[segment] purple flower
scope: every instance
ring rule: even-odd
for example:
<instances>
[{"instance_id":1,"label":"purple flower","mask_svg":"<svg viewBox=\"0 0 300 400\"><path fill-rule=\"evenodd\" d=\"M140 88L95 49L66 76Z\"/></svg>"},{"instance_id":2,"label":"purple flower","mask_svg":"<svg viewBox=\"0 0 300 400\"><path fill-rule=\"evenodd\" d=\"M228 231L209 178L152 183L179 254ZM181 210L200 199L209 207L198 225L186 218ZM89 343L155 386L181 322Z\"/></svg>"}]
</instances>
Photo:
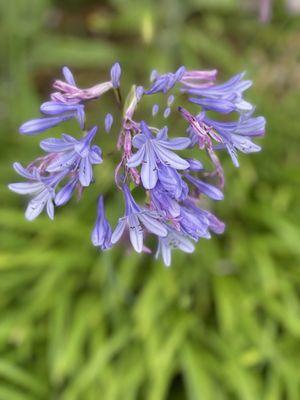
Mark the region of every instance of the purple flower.
<instances>
[{"instance_id":1,"label":"purple flower","mask_svg":"<svg viewBox=\"0 0 300 400\"><path fill-rule=\"evenodd\" d=\"M158 179L160 184L166 192L170 197L180 201L186 198L188 194L189 189L187 185L183 180L180 174L173 168L160 164L158 171Z\"/></svg>"},{"instance_id":2,"label":"purple flower","mask_svg":"<svg viewBox=\"0 0 300 400\"><path fill-rule=\"evenodd\" d=\"M110 248L112 246L111 242L111 238L112 232L110 225L106 219L104 205L103 196L99 196L98 203L98 210L96 223L92 232L91 239L94 246L99 247L103 250Z\"/></svg>"},{"instance_id":3,"label":"purple flower","mask_svg":"<svg viewBox=\"0 0 300 400\"><path fill-rule=\"evenodd\" d=\"M111 81L114 88L119 88L120 85L121 69L120 65L117 61L112 67L110 73L111 77Z\"/></svg>"},{"instance_id":4,"label":"purple flower","mask_svg":"<svg viewBox=\"0 0 300 400\"><path fill-rule=\"evenodd\" d=\"M113 122L113 116L109 113L108 113L105 118L105 130L108 134L110 132Z\"/></svg>"},{"instance_id":5,"label":"purple flower","mask_svg":"<svg viewBox=\"0 0 300 400\"><path fill-rule=\"evenodd\" d=\"M167 230L163 223L159 221L160 215L156 212L139 207L132 196L127 185L123 185L123 191L125 202L125 216L119 219L119 221L112 235L111 240L112 244L117 243L123 234L126 227L127 226L129 230L130 240L132 245L136 252L140 253L143 249L143 226L150 232L158 236L167 236Z\"/></svg>"},{"instance_id":6,"label":"purple flower","mask_svg":"<svg viewBox=\"0 0 300 400\"><path fill-rule=\"evenodd\" d=\"M60 103L64 103L72 105L76 104L93 99L99 98L102 95L113 88L119 83L118 78L119 77L117 63L112 67L111 73L111 77L114 81L110 80L110 81L103 82L86 89L82 89L77 86L73 76L70 70L66 67L63 68L63 73L65 81L60 80L56 80L53 84L53 88L59 91L51 94L51 98L52 100Z\"/></svg>"},{"instance_id":7,"label":"purple flower","mask_svg":"<svg viewBox=\"0 0 300 400\"><path fill-rule=\"evenodd\" d=\"M181 206L180 213L180 217L179 221L180 231L194 240L197 241L202 237L203 238L210 239L211 236L209 232L209 222L205 215L196 212L192 209L185 206Z\"/></svg>"},{"instance_id":8,"label":"purple flower","mask_svg":"<svg viewBox=\"0 0 300 400\"><path fill-rule=\"evenodd\" d=\"M221 137L210 127L203 122L204 117L205 113L203 112L196 116L192 114L187 110L182 107L178 107L178 110L181 114L184 119L189 123L189 127L187 131L190 137L191 141L190 147L193 147L197 142L199 145L199 149L203 149L206 147L211 145L211 138L218 142L222 142Z\"/></svg>"},{"instance_id":9,"label":"purple flower","mask_svg":"<svg viewBox=\"0 0 300 400\"><path fill-rule=\"evenodd\" d=\"M182 91L198 96L195 98L189 98L190 101L203 107L204 110L210 110L226 114L235 111L242 113L248 113L253 111L253 105L243 99L243 92L252 85L252 81L248 80L243 80L245 73L241 73L236 75L228 81L223 84L215 85L205 88L192 88L183 86Z\"/></svg>"},{"instance_id":10,"label":"purple flower","mask_svg":"<svg viewBox=\"0 0 300 400\"><path fill-rule=\"evenodd\" d=\"M169 219L172 219L177 218L180 214L180 206L176 200L170 196L166 190L164 190L163 186L158 182L156 186L151 191L151 207L158 211L159 212L163 212L165 216Z\"/></svg>"},{"instance_id":11,"label":"purple flower","mask_svg":"<svg viewBox=\"0 0 300 400\"><path fill-rule=\"evenodd\" d=\"M36 218L43 210L46 206L48 216L52 219L54 218L54 206L53 202L55 195L55 188L65 176L66 172L63 172L46 177L42 177L36 168L31 171L25 168L19 163L14 163L13 166L17 173L23 177L29 180L29 182L12 183L8 185L9 189L21 195L32 195L33 197L28 204L25 214L25 217L30 221Z\"/></svg>"},{"instance_id":12,"label":"purple flower","mask_svg":"<svg viewBox=\"0 0 300 400\"><path fill-rule=\"evenodd\" d=\"M186 236L172 228L167 226L168 233L166 237L159 237L158 242L158 246L156 254L156 259L161 255L166 266L170 266L171 262L171 253L173 249L179 249L184 252L188 253L192 253L195 248L193 244Z\"/></svg>"},{"instance_id":13,"label":"purple flower","mask_svg":"<svg viewBox=\"0 0 300 400\"><path fill-rule=\"evenodd\" d=\"M91 235L91 240L95 246L105 251L119 241L124 233L136 252L152 252L144 244L144 233L151 233L158 237L157 257L161 255L166 266L170 266L172 249L177 248L188 253L194 252L194 241L204 238L209 239L212 233L219 234L224 232L225 224L212 213L200 207L204 195L216 201L223 200L224 174L217 150L226 149L237 167L237 152L249 153L259 151L260 147L253 143L253 138L265 135L265 121L264 117L253 117L254 107L244 99L244 93L253 83L245 79L243 73L235 76L223 84L215 84L217 71L186 70L183 66L173 72L160 74L154 69L151 74L149 89L133 84L125 99L119 122L120 127L116 145L120 157L115 166L114 179L117 188L122 190L125 201L125 213L118 221L113 232L105 214L103 195L98 198L97 217ZM54 93L50 96L51 100L42 104L40 110L43 116L27 122L20 127L20 133L34 135L71 118L76 118L84 134L79 139L64 133L58 138L51 138L41 141L40 146L46 153L24 168L18 163L13 164L15 169L27 181L10 184L8 188L18 193L31 196L25 215L30 220L35 219L45 208L50 218L54 218L54 205L61 206L69 202L75 192L80 199L83 190L94 181L93 172L94 165L102 163L102 151L94 142L97 126L87 131L85 125L87 101L97 99L112 89L118 109L123 104L120 87L121 65L117 62L112 65L107 81L97 83L87 88L78 87L71 71L66 67L62 68L63 79L53 82ZM169 118L175 98L173 89L179 84L180 91L188 95L176 97L177 109L188 124L185 137L168 138L168 126L160 129L136 118L137 111L145 95L159 94L164 97L161 117ZM238 112L238 121L223 121L210 119L207 110L224 114ZM139 206L134 199L129 188L134 186L139 187L139 193L144 195L145 206ZM201 111L197 116L185 108L184 98L201 106ZM109 133L114 122L112 108L104 117L104 130ZM203 157L195 155L198 150L204 150L209 159L209 167L199 161ZM190 150L189 158L178 156L177 150ZM152 117L160 111L158 103L152 102ZM181 125L172 124L175 136ZM109 150L107 157L113 156L114 152ZM198 148L191 150L196 144ZM210 183L218 182L218 186Z\"/></svg>"},{"instance_id":14,"label":"purple flower","mask_svg":"<svg viewBox=\"0 0 300 400\"><path fill-rule=\"evenodd\" d=\"M193 184L199 193L204 194L214 200L223 200L224 196L222 192L219 189L214 186L203 181L188 174L183 175L189 182Z\"/></svg>"},{"instance_id":15,"label":"purple flower","mask_svg":"<svg viewBox=\"0 0 300 400\"><path fill-rule=\"evenodd\" d=\"M185 67L181 66L175 73L168 73L161 75L159 75L155 70L151 75L151 76L154 81L150 89L146 91L145 90L145 94L149 95L160 92L166 93L171 89L173 88L176 83L180 81L184 74L186 70Z\"/></svg>"},{"instance_id":16,"label":"purple flower","mask_svg":"<svg viewBox=\"0 0 300 400\"><path fill-rule=\"evenodd\" d=\"M52 101L45 102L41 105L40 110L42 113L51 117L47 117L30 120L23 124L19 129L19 133L27 135L35 135L59 124L67 120L74 118L78 120L79 124L82 129L84 128L85 118L84 105L80 104L76 101L72 101L66 102L66 100L60 93L52 94ZM69 82L65 85L76 85L71 71L66 67L63 68L63 73L67 82Z\"/></svg>"},{"instance_id":17,"label":"purple flower","mask_svg":"<svg viewBox=\"0 0 300 400\"><path fill-rule=\"evenodd\" d=\"M48 172L52 172L65 170L72 171L78 171L79 176L79 180L82 186L89 186L93 178L93 172L92 165L102 163L101 150L97 145L90 145L97 131L97 127L93 127L80 141L69 135L63 134L61 139L52 138L44 140L39 144L44 151L51 153L58 153L56 158L48 164L47 169Z\"/></svg>"},{"instance_id":18,"label":"purple flower","mask_svg":"<svg viewBox=\"0 0 300 400\"><path fill-rule=\"evenodd\" d=\"M185 207L185 209L192 213L206 224L208 229L217 234L221 234L224 232L225 228L225 224L221 221L214 215L210 212L206 210L204 210L198 207L190 200L185 200L183 204Z\"/></svg>"},{"instance_id":19,"label":"purple flower","mask_svg":"<svg viewBox=\"0 0 300 400\"><path fill-rule=\"evenodd\" d=\"M252 117L246 118L241 116L238 122L221 122L212 120L205 116L203 120L205 123L215 129L222 138L222 143L216 146L215 149L226 149L230 155L235 166L239 167L236 150L238 150L244 153L249 153L261 151L261 147L252 142L252 137L263 136L265 132L265 118L261 117L254 118Z\"/></svg>"},{"instance_id":20,"label":"purple flower","mask_svg":"<svg viewBox=\"0 0 300 400\"><path fill-rule=\"evenodd\" d=\"M79 121L79 114L78 110L69 111L61 114L57 116L43 118L33 119L26 122L20 126L19 131L21 134L28 135L35 135L40 133L46 130L58 125L63 122L76 117ZM80 119L80 127L84 127L82 124L84 120ZM80 118L83 116L80 114Z\"/></svg>"},{"instance_id":21,"label":"purple flower","mask_svg":"<svg viewBox=\"0 0 300 400\"><path fill-rule=\"evenodd\" d=\"M151 189L155 187L158 179L158 164L161 163L176 169L186 169L189 167L189 163L170 150L176 150L185 149L190 143L190 139L184 138L168 139L166 127L159 131L156 137L154 137L145 122L141 121L140 125L141 133L133 137L133 146L139 149L127 162L127 166L130 168L135 167L142 164L141 175L143 186L147 189Z\"/></svg>"}]
</instances>

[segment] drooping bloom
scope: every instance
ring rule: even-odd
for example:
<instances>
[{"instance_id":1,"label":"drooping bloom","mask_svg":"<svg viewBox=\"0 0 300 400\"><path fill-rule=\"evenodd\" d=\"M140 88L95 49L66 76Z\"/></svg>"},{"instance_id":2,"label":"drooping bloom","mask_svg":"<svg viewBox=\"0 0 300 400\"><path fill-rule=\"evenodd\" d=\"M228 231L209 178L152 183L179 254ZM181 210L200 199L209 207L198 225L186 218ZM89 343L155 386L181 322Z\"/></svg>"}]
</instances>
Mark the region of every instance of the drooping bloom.
<instances>
[{"instance_id":1,"label":"drooping bloom","mask_svg":"<svg viewBox=\"0 0 300 400\"><path fill-rule=\"evenodd\" d=\"M156 186L150 191L151 195L151 206L156 210L158 210L163 213L167 218L172 219L177 218L180 214L180 206L174 197L171 197L171 196L163 187L159 181Z\"/></svg>"},{"instance_id":2,"label":"drooping bloom","mask_svg":"<svg viewBox=\"0 0 300 400\"><path fill-rule=\"evenodd\" d=\"M162 164L159 164L158 173L158 180L160 184L166 193L172 198L176 199L177 201L181 201L187 197L189 189L187 185L184 181L181 176L176 169L169 167L171 166L166 166Z\"/></svg>"},{"instance_id":3,"label":"drooping bloom","mask_svg":"<svg viewBox=\"0 0 300 400\"><path fill-rule=\"evenodd\" d=\"M214 200L218 201L223 200L224 196L221 190L216 187L193 176L189 174L185 174L184 177L196 188L198 193L200 194L204 194Z\"/></svg>"},{"instance_id":4,"label":"drooping bloom","mask_svg":"<svg viewBox=\"0 0 300 400\"><path fill-rule=\"evenodd\" d=\"M141 133L133 137L133 145L139 150L128 160L127 165L129 168L136 167L142 164L141 175L143 186L147 189L151 189L155 187L158 179L158 164L161 163L176 169L186 169L190 166L188 162L170 150L179 150L187 148L191 141L187 138L168 139L166 128L161 129L155 138L144 121L141 121L140 125Z\"/></svg>"},{"instance_id":5,"label":"drooping bloom","mask_svg":"<svg viewBox=\"0 0 300 400\"><path fill-rule=\"evenodd\" d=\"M119 241L124 232L125 228L127 227L129 231L130 239L132 245L136 252L140 253L143 249L143 226L148 231L158 236L163 237L167 235L167 230L163 223L160 220L160 215L156 212L140 207L133 198L127 185L123 185L123 191L125 202L125 213L124 217L120 218L118 223L112 235L111 239L112 245Z\"/></svg>"},{"instance_id":6,"label":"drooping bloom","mask_svg":"<svg viewBox=\"0 0 300 400\"><path fill-rule=\"evenodd\" d=\"M29 220L35 219L43 210L46 207L49 218L54 219L54 206L53 202L55 195L55 188L62 180L67 175L65 171L59 173L48 177L42 177L36 168L30 171L22 166L20 163L14 163L14 168L18 174L27 179L29 182L12 183L8 185L9 189L21 195L29 195L33 196L28 205L24 216Z\"/></svg>"},{"instance_id":7,"label":"drooping bloom","mask_svg":"<svg viewBox=\"0 0 300 400\"><path fill-rule=\"evenodd\" d=\"M210 239L211 236L209 232L209 221L205 216L195 212L195 211L183 205L180 210L180 216L179 223L181 232L195 241L199 241L199 238L203 238Z\"/></svg>"},{"instance_id":8,"label":"drooping bloom","mask_svg":"<svg viewBox=\"0 0 300 400\"><path fill-rule=\"evenodd\" d=\"M188 253L192 253L195 248L194 244L183 234L170 227L167 227L168 233L166 237L159 237L158 242L158 246L156 254L156 259L161 255L166 266L171 266L171 253L173 249L179 249L184 252Z\"/></svg>"},{"instance_id":9,"label":"drooping bloom","mask_svg":"<svg viewBox=\"0 0 300 400\"><path fill-rule=\"evenodd\" d=\"M253 142L251 138L256 137L263 136L265 132L265 126L266 122L264 117L245 117L241 116L238 121L232 122L221 122L212 120L206 116L202 118L204 122L218 132L222 139L222 143L215 146L215 149L226 149L231 157L235 166L239 166L236 149L244 153L260 152L261 147Z\"/></svg>"},{"instance_id":10,"label":"drooping bloom","mask_svg":"<svg viewBox=\"0 0 300 400\"><path fill-rule=\"evenodd\" d=\"M213 214L209 211L196 206L191 200L188 199L183 202L185 209L192 213L198 218L206 225L207 225L207 229L208 229L216 234L221 234L224 232L225 228L225 224L221 221Z\"/></svg>"},{"instance_id":11,"label":"drooping bloom","mask_svg":"<svg viewBox=\"0 0 300 400\"><path fill-rule=\"evenodd\" d=\"M47 172L53 172L67 170L78 171L79 180L82 186L89 186L93 179L93 170L92 165L102 163L101 150L99 146L95 145L90 145L97 131L97 127L93 127L82 139L78 140L69 135L63 134L61 139L52 138L44 140L39 144L44 151L51 153L57 153L57 157L47 166Z\"/></svg>"},{"instance_id":12,"label":"drooping bloom","mask_svg":"<svg viewBox=\"0 0 300 400\"><path fill-rule=\"evenodd\" d=\"M92 232L91 239L94 246L99 247L103 250L110 248L112 246L111 239L112 231L109 223L105 215L104 203L103 196L99 196L98 202L98 206L97 219L94 228Z\"/></svg>"},{"instance_id":13,"label":"drooping bloom","mask_svg":"<svg viewBox=\"0 0 300 400\"><path fill-rule=\"evenodd\" d=\"M192 88L183 85L182 91L197 96L188 99L190 101L199 105L205 110L210 110L226 114L236 111L243 113L250 113L253 109L253 105L243 99L243 92L252 85L252 81L248 80L243 80L245 73L241 73L236 75L228 81L220 85L215 85L204 88Z\"/></svg>"}]
</instances>

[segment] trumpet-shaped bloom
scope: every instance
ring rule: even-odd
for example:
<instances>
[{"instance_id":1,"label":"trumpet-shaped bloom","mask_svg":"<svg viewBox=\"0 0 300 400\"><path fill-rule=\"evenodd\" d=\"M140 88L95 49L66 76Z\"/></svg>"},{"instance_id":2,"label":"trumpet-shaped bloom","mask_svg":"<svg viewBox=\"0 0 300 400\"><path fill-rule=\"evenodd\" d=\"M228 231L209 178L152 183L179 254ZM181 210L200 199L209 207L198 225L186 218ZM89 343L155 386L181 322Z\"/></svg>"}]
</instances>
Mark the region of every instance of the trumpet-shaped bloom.
<instances>
[{"instance_id":1,"label":"trumpet-shaped bloom","mask_svg":"<svg viewBox=\"0 0 300 400\"><path fill-rule=\"evenodd\" d=\"M140 123L141 133L133 137L133 145L139 150L127 161L127 166L130 168L136 167L142 164L141 175L143 186L147 189L151 189L155 187L158 179L158 175L159 163L169 166L175 169L183 170L189 168L189 163L171 150L178 150L187 148L190 143L190 139L184 138L168 139L166 128L161 129L155 138L144 121Z\"/></svg>"},{"instance_id":2,"label":"trumpet-shaped bloom","mask_svg":"<svg viewBox=\"0 0 300 400\"><path fill-rule=\"evenodd\" d=\"M184 252L188 253L192 253L195 248L193 243L183 234L168 226L167 227L168 233L166 237L159 237L158 242L158 246L156 254L157 259L161 254L164 264L168 267L171 263L171 253L173 249L179 249Z\"/></svg>"},{"instance_id":3,"label":"trumpet-shaped bloom","mask_svg":"<svg viewBox=\"0 0 300 400\"><path fill-rule=\"evenodd\" d=\"M63 134L61 139L51 138L43 141L39 144L43 150L50 153L58 153L56 158L47 166L47 172L53 172L67 170L78 171L79 176L79 180L82 186L89 186L93 178L93 170L92 165L102 163L101 150L97 145L90 145L97 131L97 127L93 127L80 141L69 135Z\"/></svg>"},{"instance_id":4,"label":"trumpet-shaped bloom","mask_svg":"<svg viewBox=\"0 0 300 400\"><path fill-rule=\"evenodd\" d=\"M143 226L148 231L158 236L163 237L167 235L167 230L164 224L160 220L160 215L156 212L141 208L135 201L132 196L127 185L123 185L123 191L125 202L125 216L119 219L119 221L112 235L111 240L112 244L117 243L123 234L126 227L128 226L131 243L136 252L140 253L143 249Z\"/></svg>"},{"instance_id":5,"label":"trumpet-shaped bloom","mask_svg":"<svg viewBox=\"0 0 300 400\"><path fill-rule=\"evenodd\" d=\"M205 123L215 129L222 138L222 143L215 146L215 149L226 149L231 157L234 164L237 168L239 166L236 149L244 153L260 152L261 147L253 142L251 138L256 137L263 136L265 132L265 126L266 122L264 117L245 117L241 116L239 120L234 122L222 122L211 120L206 115L203 119Z\"/></svg>"},{"instance_id":6,"label":"trumpet-shaped bloom","mask_svg":"<svg viewBox=\"0 0 300 400\"><path fill-rule=\"evenodd\" d=\"M66 175L66 171L47 177L42 177L36 168L30 171L25 168L19 163L14 163L14 168L18 174L27 179L28 179L28 182L13 183L8 185L9 189L21 195L29 195L33 196L28 205L24 216L29 220L33 220L42 212L45 207L48 215L52 220L54 217L54 206L53 201L55 197L55 189L56 187Z\"/></svg>"},{"instance_id":7,"label":"trumpet-shaped bloom","mask_svg":"<svg viewBox=\"0 0 300 400\"><path fill-rule=\"evenodd\" d=\"M243 79L245 74L241 72L223 84L219 85L214 85L204 88L191 88L188 86L183 86L182 92L183 91L196 96L188 99L192 102L202 106L204 110L210 110L226 114L235 111L242 113L249 113L254 109L253 105L243 99L243 92L252 85L252 81Z\"/></svg>"}]
</instances>

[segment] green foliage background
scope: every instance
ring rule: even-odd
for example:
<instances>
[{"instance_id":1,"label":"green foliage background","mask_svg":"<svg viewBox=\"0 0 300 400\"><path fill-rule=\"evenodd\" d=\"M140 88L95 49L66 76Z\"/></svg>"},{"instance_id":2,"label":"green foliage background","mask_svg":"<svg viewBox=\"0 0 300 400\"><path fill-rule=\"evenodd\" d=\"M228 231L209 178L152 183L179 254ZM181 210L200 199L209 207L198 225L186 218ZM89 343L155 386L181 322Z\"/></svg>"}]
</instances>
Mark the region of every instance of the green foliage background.
<instances>
[{"instance_id":1,"label":"green foliage background","mask_svg":"<svg viewBox=\"0 0 300 400\"><path fill-rule=\"evenodd\" d=\"M300 229L299 190L300 112L300 18L286 14L283 2L275 2L273 21L263 26L244 1L232 0L111 0L103 1L65 0L0 0L1 81L0 126L1 204L0 215L0 400L80 400L132 400L200 400L221 399L262 400L300 399ZM52 77L59 77L61 65L68 64L83 87L105 78L109 66L117 59L122 63L125 86L134 81L145 82L152 67L164 71L184 64L190 68L219 68L221 80L244 69L255 84L248 97L257 104L258 113L266 116L268 125L262 153L240 157L241 169L235 169L225 154L223 159L227 176L225 200L214 209L227 224L226 234L208 241L202 240L193 256L177 253L169 270L150 257L124 253L124 248L102 253L92 247L89 237L95 217L95 200L100 191L109 199L109 212L114 221L121 211L119 194L111 187L113 163L97 169L97 184L85 193L82 203L74 202L58 211L54 223L43 216L31 223L24 220L25 200L8 191L6 183L17 180L10 164L16 160L28 162L37 154L39 138L22 137L16 132L20 123L37 115L39 102L48 96ZM100 123L109 105L109 99L92 107L94 121ZM74 129L70 123L65 130Z\"/></svg>"}]
</instances>

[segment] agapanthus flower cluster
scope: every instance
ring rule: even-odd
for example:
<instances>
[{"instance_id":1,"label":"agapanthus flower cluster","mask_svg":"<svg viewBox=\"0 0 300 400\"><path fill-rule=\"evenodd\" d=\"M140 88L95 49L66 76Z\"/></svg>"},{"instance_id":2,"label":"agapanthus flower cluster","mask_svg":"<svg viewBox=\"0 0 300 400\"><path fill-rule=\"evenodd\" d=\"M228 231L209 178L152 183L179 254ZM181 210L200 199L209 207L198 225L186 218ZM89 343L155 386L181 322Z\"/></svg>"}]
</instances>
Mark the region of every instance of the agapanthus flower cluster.
<instances>
[{"instance_id":1,"label":"agapanthus flower cluster","mask_svg":"<svg viewBox=\"0 0 300 400\"><path fill-rule=\"evenodd\" d=\"M194 251L196 242L203 238L210 239L212 233L223 234L225 226L208 208L208 199L219 201L223 200L224 175L218 154L223 149L229 154L235 166L239 167L238 152L248 153L260 151L260 147L252 139L265 133L265 120L262 116L254 117L254 106L244 98L244 93L252 84L242 72L222 84L216 83L217 71L188 70L183 66L172 72L161 74L154 70L151 74L149 88L133 85L123 105L121 93L121 66L115 62L106 81L85 89L78 87L70 70L65 66L62 71L65 80L55 80L50 100L40 106L42 117L28 121L19 128L22 135L38 135L74 117L78 123L78 132L62 133L60 137L42 139L40 146L44 153L26 167L16 162L13 169L24 178L23 182L10 184L8 188L17 193L31 196L24 216L29 220L34 220L45 209L49 217L53 220L55 207L62 207L77 193L79 199L84 190L91 186L99 192L96 221L91 233L92 244L103 250L109 249L118 242L130 245L137 252L151 252L145 240L156 238L156 257L162 256L165 265L170 266L172 250L177 248L189 254ZM104 155L99 145L109 137L102 132L110 133L110 141L114 136L112 130L116 131L116 146L119 156L112 179L124 198L124 211L112 229L105 212L105 193L101 193L101 182L95 186L94 168L105 168L105 161L111 154ZM109 91L115 93L116 107L113 113L119 110L120 120L116 125L111 112L104 116L100 126L89 126L86 115L88 102L99 99ZM150 110L144 110L144 119L137 118L138 109L146 97L154 99ZM172 115L171 124L163 126L154 121L166 121ZM144 197L143 204L137 201L137 192Z\"/></svg>"}]
</instances>

